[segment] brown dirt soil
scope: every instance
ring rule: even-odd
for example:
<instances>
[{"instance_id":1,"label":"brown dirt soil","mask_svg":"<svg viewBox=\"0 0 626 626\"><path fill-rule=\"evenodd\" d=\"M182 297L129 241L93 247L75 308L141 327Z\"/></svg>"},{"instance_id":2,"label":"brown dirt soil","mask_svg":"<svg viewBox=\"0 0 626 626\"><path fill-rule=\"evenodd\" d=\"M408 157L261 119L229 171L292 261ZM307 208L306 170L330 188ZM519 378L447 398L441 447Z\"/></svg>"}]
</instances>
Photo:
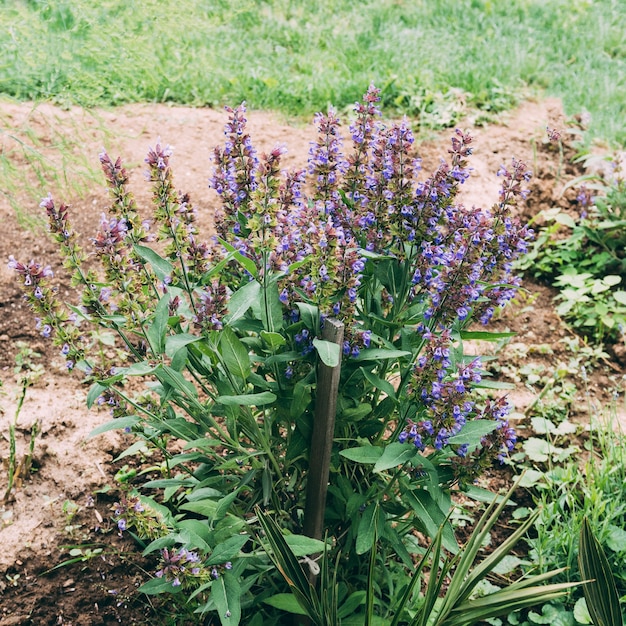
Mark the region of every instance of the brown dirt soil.
<instances>
[{"instance_id":1,"label":"brown dirt soil","mask_svg":"<svg viewBox=\"0 0 626 626\"><path fill-rule=\"evenodd\" d=\"M150 603L133 592L147 577L152 564L141 562L133 551L132 561L124 556L134 548L128 539L119 537L110 513L115 497L106 491L120 465L112 460L130 444L116 432L89 439L90 430L108 420L108 412L87 411L84 400L86 390L75 375L66 375L59 351L40 337L15 277L5 264L10 254L25 262L33 258L50 263L57 277L63 275L60 258L40 226L25 228L24 223L38 220L38 198L49 192L71 203L71 219L86 245L107 205L107 193L99 179L98 154L104 146L113 158L121 155L131 174L131 186L140 206L149 204L149 189L142 176L145 151L159 139L174 146L173 169L178 188L189 193L199 210L201 230L210 232L216 197L206 184L211 172L212 149L223 139L224 111L153 105L134 105L106 111L61 110L52 106L0 102L0 172L17 171L24 177L18 188L0 188L0 314L0 409L0 457L5 462L0 472L0 499L6 488L9 422L13 420L19 388L12 370L20 342L26 342L39 353L46 373L29 389L17 425L18 458L24 455L33 423L39 424L32 466L0 509L0 624L159 624ZM571 208L573 192L561 195L564 183L579 172L569 168L559 171L559 156L545 141L545 127L564 128L565 122L559 101L528 102L490 126L472 129L476 147L472 163L476 174L463 186L463 203L488 206L497 200L498 181L495 174L501 164L516 156L534 168L533 192L523 210L525 219L555 204ZM535 399L538 389L526 386L512 374L519 365L533 363L547 371L573 356L562 340L572 336L554 312L551 288L527 282L527 296L514 303L495 326L516 330L515 350L503 350L504 366L495 374L518 383L511 397L520 416ZM285 167L303 167L314 132L312 125L292 124L274 115L254 112L249 115L249 130L258 149L269 150L278 142L288 145ZM608 357L593 373L587 390L601 406L620 383L625 364ZM418 147L427 173L446 155L450 133L443 133ZM44 574L49 569L70 559L69 546L87 546L104 552ZM58 282L60 297L72 296L66 282ZM583 402L582 396L571 402L573 414ZM66 168L67 179L51 175Z\"/></svg>"}]
</instances>

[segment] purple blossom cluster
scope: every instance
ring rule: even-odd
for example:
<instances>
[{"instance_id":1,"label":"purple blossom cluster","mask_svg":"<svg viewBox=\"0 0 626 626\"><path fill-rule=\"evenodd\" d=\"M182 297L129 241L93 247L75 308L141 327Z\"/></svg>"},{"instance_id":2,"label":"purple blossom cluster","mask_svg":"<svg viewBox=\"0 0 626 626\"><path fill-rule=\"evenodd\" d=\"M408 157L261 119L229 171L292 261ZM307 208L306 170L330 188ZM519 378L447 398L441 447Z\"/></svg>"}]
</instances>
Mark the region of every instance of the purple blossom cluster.
<instances>
[{"instance_id":1,"label":"purple blossom cluster","mask_svg":"<svg viewBox=\"0 0 626 626\"><path fill-rule=\"evenodd\" d=\"M142 501L136 493L122 493L119 501L114 504L112 508L118 530L122 533L133 528L140 536L152 539L166 535L169 530L162 517L157 511Z\"/></svg>"},{"instance_id":2,"label":"purple blossom cluster","mask_svg":"<svg viewBox=\"0 0 626 626\"><path fill-rule=\"evenodd\" d=\"M420 421L409 423L399 436L401 442L411 441L418 449L423 450L428 445L439 451L447 444L449 438L457 434L469 419L475 418L475 402L468 400L472 384L480 382L481 378L479 358L468 363L462 362L453 365L451 357L452 341L450 331L446 330L437 335L426 329L423 333L424 346L413 371L408 393L416 395L422 408Z\"/></svg>"},{"instance_id":3,"label":"purple blossom cluster","mask_svg":"<svg viewBox=\"0 0 626 626\"><path fill-rule=\"evenodd\" d=\"M228 292L227 287L221 283L216 279L202 289L196 307L196 313L193 319L194 324L201 329L206 331L221 330L223 327L222 321L223 317L227 312Z\"/></svg>"},{"instance_id":4,"label":"purple blossom cluster","mask_svg":"<svg viewBox=\"0 0 626 626\"><path fill-rule=\"evenodd\" d=\"M478 477L496 460L502 463L509 454L514 450L517 439L515 431L509 424L507 418L510 408L506 398L502 397L495 400L487 400L484 406L476 416L475 419L489 420L495 423L495 429L483 437L479 447L473 450L468 450L466 445L459 448L456 456L451 459L451 465L455 478L462 484L467 484L473 481Z\"/></svg>"},{"instance_id":5,"label":"purple blossom cluster","mask_svg":"<svg viewBox=\"0 0 626 626\"><path fill-rule=\"evenodd\" d=\"M408 392L418 398L421 407L419 419L409 420L398 436L401 443L410 442L421 451L426 449L441 450L448 445L448 440L459 433L467 421L484 420L496 421L496 429L482 439L481 447L476 450L468 450L467 445L458 446L455 450L457 456L464 461L454 460L453 465L459 478L462 474L463 480L474 479L494 456L501 461L515 445L515 431L508 426L507 418L509 407L505 397L494 401L489 400L480 408L471 397L472 386L482 380L480 358L455 363L452 357L453 345L450 330L445 330L437 335L426 329L423 333L424 345L413 370Z\"/></svg>"},{"instance_id":6,"label":"purple blossom cluster","mask_svg":"<svg viewBox=\"0 0 626 626\"><path fill-rule=\"evenodd\" d=\"M214 580L217 580L223 571L232 569L232 563L229 561L217 566L207 566L203 564L201 559L197 552L182 548L163 548L161 551L161 566L155 573L155 577L171 581L172 587L186 587L188 583L196 586L198 578Z\"/></svg>"}]
</instances>

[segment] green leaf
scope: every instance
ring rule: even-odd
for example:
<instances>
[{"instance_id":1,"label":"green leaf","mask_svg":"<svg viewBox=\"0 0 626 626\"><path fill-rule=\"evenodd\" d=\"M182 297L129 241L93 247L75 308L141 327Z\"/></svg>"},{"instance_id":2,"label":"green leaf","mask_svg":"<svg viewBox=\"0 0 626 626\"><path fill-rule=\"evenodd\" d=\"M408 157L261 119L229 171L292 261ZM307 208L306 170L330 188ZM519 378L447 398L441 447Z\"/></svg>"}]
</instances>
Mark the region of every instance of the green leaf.
<instances>
[{"instance_id":1,"label":"green leaf","mask_svg":"<svg viewBox=\"0 0 626 626\"><path fill-rule=\"evenodd\" d=\"M364 367L361 370L366 379L376 388L384 392L387 396L396 399L396 394L395 390L393 386L389 381L382 379Z\"/></svg>"},{"instance_id":2,"label":"green leaf","mask_svg":"<svg viewBox=\"0 0 626 626\"><path fill-rule=\"evenodd\" d=\"M508 390L515 389L515 384L497 381L486 380L484 379L480 382L476 383L472 385L472 387L479 388L501 390Z\"/></svg>"},{"instance_id":3,"label":"green leaf","mask_svg":"<svg viewBox=\"0 0 626 626\"><path fill-rule=\"evenodd\" d=\"M215 546L206 564L209 566L222 564L228 561L231 561L238 556L242 548L250 539L247 535L234 535Z\"/></svg>"},{"instance_id":4,"label":"green leaf","mask_svg":"<svg viewBox=\"0 0 626 626\"><path fill-rule=\"evenodd\" d=\"M448 439L448 443L459 445L467 444L471 451L480 446L482 438L495 430L497 426L497 422L490 420L474 420L466 423L457 434Z\"/></svg>"},{"instance_id":5,"label":"green leaf","mask_svg":"<svg viewBox=\"0 0 626 626\"><path fill-rule=\"evenodd\" d=\"M611 567L598 541L593 534L588 519L584 516L580 534L580 541L578 561L582 577L589 582L583 586L583 590L589 612L596 626L623 626L619 598Z\"/></svg>"},{"instance_id":6,"label":"green leaf","mask_svg":"<svg viewBox=\"0 0 626 626\"><path fill-rule=\"evenodd\" d=\"M227 570L214 581L211 586L211 597L216 607L222 626L237 626L241 618L241 606L240 602L241 594L241 590L239 582L236 576L232 572Z\"/></svg>"},{"instance_id":7,"label":"green leaf","mask_svg":"<svg viewBox=\"0 0 626 626\"><path fill-rule=\"evenodd\" d=\"M490 491L486 489L473 485L469 485L463 489L463 493L469 497L479 502L490 503L494 501L494 496L498 504L501 500L503 496L496 496ZM508 504L512 505L516 504L512 501L509 501Z\"/></svg>"},{"instance_id":8,"label":"green leaf","mask_svg":"<svg viewBox=\"0 0 626 626\"><path fill-rule=\"evenodd\" d=\"M356 357L351 360L358 361L381 360L392 359L398 359L411 356L411 353L407 351L393 349L375 348L362 350L357 357Z\"/></svg>"},{"instance_id":9,"label":"green leaf","mask_svg":"<svg viewBox=\"0 0 626 626\"><path fill-rule=\"evenodd\" d=\"M91 438L108 431L129 428L141 421L141 418L135 415L131 415L113 419L95 428L89 433L88 438Z\"/></svg>"},{"instance_id":10,"label":"green leaf","mask_svg":"<svg viewBox=\"0 0 626 626\"><path fill-rule=\"evenodd\" d=\"M340 451L340 455L354 462L366 464L375 464L383 454L383 448L369 445L359 447L346 449Z\"/></svg>"},{"instance_id":11,"label":"green leaf","mask_svg":"<svg viewBox=\"0 0 626 626\"><path fill-rule=\"evenodd\" d=\"M602 282L606 285L610 286L614 286L622 282L622 280L621 276L617 275L607 275L603 277Z\"/></svg>"},{"instance_id":12,"label":"green leaf","mask_svg":"<svg viewBox=\"0 0 626 626\"><path fill-rule=\"evenodd\" d=\"M271 404L276 401L277 397L274 393L268 392L264 392L253 394L229 395L219 396L215 401L226 406L261 406Z\"/></svg>"},{"instance_id":13,"label":"green leaf","mask_svg":"<svg viewBox=\"0 0 626 626\"><path fill-rule=\"evenodd\" d=\"M264 330L260 332L261 337L265 343L269 346L270 350L273 352L286 343L286 339L282 334L274 332L269 332Z\"/></svg>"},{"instance_id":14,"label":"green leaf","mask_svg":"<svg viewBox=\"0 0 626 626\"><path fill-rule=\"evenodd\" d=\"M165 340L165 354L169 357L173 359L177 352L182 348L192 343L202 340L202 337L186 333L179 333L181 334L168 335Z\"/></svg>"},{"instance_id":15,"label":"green leaf","mask_svg":"<svg viewBox=\"0 0 626 626\"><path fill-rule=\"evenodd\" d=\"M323 541L302 535L291 534L284 536L285 541L295 556L300 557L320 553L324 551L325 545Z\"/></svg>"},{"instance_id":16,"label":"green leaf","mask_svg":"<svg viewBox=\"0 0 626 626\"><path fill-rule=\"evenodd\" d=\"M260 296L260 306L261 318L265 331L274 332L282 329L284 321L283 318L283 306L280 301L277 282L273 281L262 289Z\"/></svg>"},{"instance_id":17,"label":"green leaf","mask_svg":"<svg viewBox=\"0 0 626 626\"><path fill-rule=\"evenodd\" d=\"M376 536L376 526L378 507L378 503L371 503L364 511L358 525L356 543L355 548L356 554L361 555L366 553L373 547Z\"/></svg>"},{"instance_id":18,"label":"green leaf","mask_svg":"<svg viewBox=\"0 0 626 626\"><path fill-rule=\"evenodd\" d=\"M141 361L130 366L126 368L116 368L115 372L124 376L144 376L150 374L154 372L158 366L153 365L146 361Z\"/></svg>"},{"instance_id":19,"label":"green leaf","mask_svg":"<svg viewBox=\"0 0 626 626\"><path fill-rule=\"evenodd\" d=\"M138 591L147 595L157 595L165 593L176 593L182 590L182 586L174 587L171 580L167 580L164 578L153 578L139 587Z\"/></svg>"},{"instance_id":20,"label":"green leaf","mask_svg":"<svg viewBox=\"0 0 626 626\"><path fill-rule=\"evenodd\" d=\"M319 320L319 311L316 306L302 302L297 302L296 305L298 307L300 314L300 319L308 329L316 333L317 331Z\"/></svg>"},{"instance_id":21,"label":"green leaf","mask_svg":"<svg viewBox=\"0 0 626 626\"><path fill-rule=\"evenodd\" d=\"M308 385L301 381L298 381L294 387L292 401L290 407L290 417L295 420L302 417L304 414L311 401L312 397L311 385Z\"/></svg>"},{"instance_id":22,"label":"green leaf","mask_svg":"<svg viewBox=\"0 0 626 626\"><path fill-rule=\"evenodd\" d=\"M214 520L218 521L224 517L228 511L231 505L238 497L239 489L236 489L219 500L214 514Z\"/></svg>"},{"instance_id":23,"label":"green leaf","mask_svg":"<svg viewBox=\"0 0 626 626\"><path fill-rule=\"evenodd\" d=\"M224 318L224 324L232 324L244 316L251 306L258 301L261 288L260 283L255 280L249 282L232 294L228 302L228 313Z\"/></svg>"},{"instance_id":24,"label":"green leaf","mask_svg":"<svg viewBox=\"0 0 626 626\"><path fill-rule=\"evenodd\" d=\"M523 444L524 451L531 461L542 463L548 461L551 455L556 449L546 440L534 437L529 437Z\"/></svg>"},{"instance_id":25,"label":"green leaf","mask_svg":"<svg viewBox=\"0 0 626 626\"><path fill-rule=\"evenodd\" d=\"M554 221L558 223L566 226L570 228L575 228L576 224L575 220L569 215L567 213L559 212L554 217Z\"/></svg>"},{"instance_id":26,"label":"green leaf","mask_svg":"<svg viewBox=\"0 0 626 626\"><path fill-rule=\"evenodd\" d=\"M500 562L493 568L492 573L500 575L504 575L508 574L512 572L523 563L522 559L514 555L509 554L504 556Z\"/></svg>"},{"instance_id":27,"label":"green leaf","mask_svg":"<svg viewBox=\"0 0 626 626\"><path fill-rule=\"evenodd\" d=\"M230 374L243 382L247 379L251 372L250 356L247 348L229 327L224 327L220 334L219 343L219 349L223 359L225 366Z\"/></svg>"},{"instance_id":28,"label":"green leaf","mask_svg":"<svg viewBox=\"0 0 626 626\"><path fill-rule=\"evenodd\" d=\"M168 325L169 315L170 294L167 293L162 296L157 305L152 323L146 332L146 336L150 344L152 350L156 355L160 355L164 353L165 336Z\"/></svg>"},{"instance_id":29,"label":"green leaf","mask_svg":"<svg viewBox=\"0 0 626 626\"><path fill-rule=\"evenodd\" d=\"M164 385L169 385L183 395L194 398L197 398L197 391L193 383L185 379L181 373L166 365L161 365L154 369L154 372L159 381Z\"/></svg>"},{"instance_id":30,"label":"green leaf","mask_svg":"<svg viewBox=\"0 0 626 626\"><path fill-rule=\"evenodd\" d=\"M554 423L550 420L546 418L542 417L532 417L531 420L531 424L533 429L535 433L540 434L546 434L553 433L556 429Z\"/></svg>"},{"instance_id":31,"label":"green leaf","mask_svg":"<svg viewBox=\"0 0 626 626\"><path fill-rule=\"evenodd\" d=\"M343 619L355 612L357 608L365 603L366 597L366 592L361 590L362 591L355 591L348 596L342 603L338 610L338 616L341 621L342 626L345 622Z\"/></svg>"},{"instance_id":32,"label":"green leaf","mask_svg":"<svg viewBox=\"0 0 626 626\"><path fill-rule=\"evenodd\" d=\"M621 304L626 305L626 291L616 291L612 293L613 297L617 302Z\"/></svg>"},{"instance_id":33,"label":"green leaf","mask_svg":"<svg viewBox=\"0 0 626 626\"><path fill-rule=\"evenodd\" d=\"M313 622L320 624L322 620L322 608L317 594L297 559L287 544L283 535L275 521L257 507L255 510L262 528L265 534L265 539L269 544L272 551L266 551L285 580L299 603ZM260 543L265 546L265 541L259 536Z\"/></svg>"},{"instance_id":34,"label":"green leaf","mask_svg":"<svg viewBox=\"0 0 626 626\"><path fill-rule=\"evenodd\" d=\"M88 408L92 408L93 404L108 387L97 382L94 382L91 386L86 399L87 405Z\"/></svg>"},{"instance_id":35,"label":"green leaf","mask_svg":"<svg viewBox=\"0 0 626 626\"><path fill-rule=\"evenodd\" d=\"M439 531L440 526L442 526L442 538L444 547L451 552L456 553L459 549L451 527L444 514L438 506L430 494L422 489L419 489L411 491L407 491L402 495L409 505L413 509L429 537L434 538Z\"/></svg>"},{"instance_id":36,"label":"green leaf","mask_svg":"<svg viewBox=\"0 0 626 626\"><path fill-rule=\"evenodd\" d=\"M243 255L234 247L223 239L219 238L220 243L227 251L231 253L230 256L239 264L251 275L256 279L258 276L258 271L255 264L253 260Z\"/></svg>"},{"instance_id":37,"label":"green leaf","mask_svg":"<svg viewBox=\"0 0 626 626\"><path fill-rule=\"evenodd\" d=\"M409 445L398 442L393 442L385 446L382 456L376 462L373 471L378 473L388 469L397 467L414 458L419 454L418 450L413 445Z\"/></svg>"},{"instance_id":38,"label":"green leaf","mask_svg":"<svg viewBox=\"0 0 626 626\"><path fill-rule=\"evenodd\" d=\"M574 617L576 621L580 624L588 625L593 623L591 616L587 607L585 598L579 598L574 607Z\"/></svg>"},{"instance_id":39,"label":"green leaf","mask_svg":"<svg viewBox=\"0 0 626 626\"><path fill-rule=\"evenodd\" d=\"M626 530L610 523L608 526L609 531L606 540L606 546L611 550L618 553L623 552L626 547Z\"/></svg>"},{"instance_id":40,"label":"green leaf","mask_svg":"<svg viewBox=\"0 0 626 626\"><path fill-rule=\"evenodd\" d=\"M316 349L321 360L327 367L335 367L340 364L341 352L339 344L328 341L315 338L312 343Z\"/></svg>"},{"instance_id":41,"label":"green leaf","mask_svg":"<svg viewBox=\"0 0 626 626\"><path fill-rule=\"evenodd\" d=\"M531 622L539 624L549 624L555 626L574 626L574 616L561 605L557 606L547 604L541 607L543 612L540 614L534 611L529 611L528 618Z\"/></svg>"},{"instance_id":42,"label":"green leaf","mask_svg":"<svg viewBox=\"0 0 626 626\"><path fill-rule=\"evenodd\" d=\"M168 261L160 256L150 248L138 244L134 244L133 248L136 254L145 261L150 264L159 280L162 282L170 278L174 269L173 265Z\"/></svg>"},{"instance_id":43,"label":"green leaf","mask_svg":"<svg viewBox=\"0 0 626 626\"><path fill-rule=\"evenodd\" d=\"M279 593L263 600L263 602L281 611L289 613L303 616L307 615L306 611L303 609L294 595L290 593Z\"/></svg>"}]
</instances>

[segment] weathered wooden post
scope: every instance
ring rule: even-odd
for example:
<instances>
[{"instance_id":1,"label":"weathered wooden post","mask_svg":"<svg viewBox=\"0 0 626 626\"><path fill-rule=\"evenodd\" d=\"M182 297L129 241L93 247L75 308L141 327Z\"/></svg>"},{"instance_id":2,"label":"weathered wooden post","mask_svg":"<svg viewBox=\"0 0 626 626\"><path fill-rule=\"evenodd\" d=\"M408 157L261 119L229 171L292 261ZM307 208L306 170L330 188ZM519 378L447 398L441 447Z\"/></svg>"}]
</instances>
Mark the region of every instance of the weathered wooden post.
<instances>
[{"instance_id":1,"label":"weathered wooden post","mask_svg":"<svg viewBox=\"0 0 626 626\"><path fill-rule=\"evenodd\" d=\"M304 515L304 533L308 536L322 540L324 515L328 485L330 461L334 436L334 431L341 366L341 350L344 334L344 324L332 318L326 318L322 334L322 339L339 345L339 363L333 367L326 366L320 359L318 364L314 422L310 449L306 499Z\"/></svg>"}]
</instances>

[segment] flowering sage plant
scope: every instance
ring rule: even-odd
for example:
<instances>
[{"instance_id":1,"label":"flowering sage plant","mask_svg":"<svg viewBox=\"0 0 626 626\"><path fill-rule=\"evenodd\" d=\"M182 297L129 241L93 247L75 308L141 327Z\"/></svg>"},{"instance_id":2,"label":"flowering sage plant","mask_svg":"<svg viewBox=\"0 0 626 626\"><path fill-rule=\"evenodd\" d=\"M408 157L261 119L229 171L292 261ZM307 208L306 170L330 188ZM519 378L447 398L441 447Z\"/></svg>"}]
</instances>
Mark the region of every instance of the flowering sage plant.
<instances>
[{"instance_id":1,"label":"flowering sage plant","mask_svg":"<svg viewBox=\"0 0 626 626\"><path fill-rule=\"evenodd\" d=\"M448 514L450 488L467 485L514 447L515 435L507 421L507 400L475 392L487 386L480 359L463 353L463 340L490 337L482 328L515 294L520 282L511 269L533 234L512 215L530 174L521 161L500 168L501 194L490 210L458 204L457 191L470 175L471 136L457 129L445 159L430 177L422 176L409 123L387 124L378 111L379 90L370 86L345 134L334 110L316 116L317 139L311 146L306 170L282 172L282 147L259 155L247 130L245 105L229 109L224 144L216 148L210 185L220 204L215 219L216 235L208 244L199 238L192 199L174 189L169 148L158 143L146 157L154 208L151 225L141 220L121 161L102 154L100 159L111 196L110 214L103 216L89 256L80 249L70 223L70 208L46 197L42 204L76 286L82 289L82 303L68 306L57 301L48 267L9 260L21 279L43 335L57 342L69 368L81 369L92 383L87 402L110 407L114 420L98 429L123 428L163 456L158 475L129 484L125 499L142 504L120 508L119 529L149 529L147 553L160 551L162 561L145 593L190 591L199 611L217 610L223 623L264 624L282 581L255 540L255 505L268 510L291 536L300 555L322 552L322 542L300 540L317 385L316 362L341 369L325 526L335 546L342 597L351 598L353 579L368 568L361 556L378 543L376 554L390 572L412 568L416 529L433 537ZM340 320L346 329L342 346L323 340L321 333L328 318ZM112 363L98 347L104 331L116 335L117 360ZM380 612L390 605L390 588L381 572ZM444 546L457 549L451 528L445 527ZM358 615L363 599L357 594L346 604ZM147 381L143 391L127 383L135 377Z\"/></svg>"}]
</instances>

